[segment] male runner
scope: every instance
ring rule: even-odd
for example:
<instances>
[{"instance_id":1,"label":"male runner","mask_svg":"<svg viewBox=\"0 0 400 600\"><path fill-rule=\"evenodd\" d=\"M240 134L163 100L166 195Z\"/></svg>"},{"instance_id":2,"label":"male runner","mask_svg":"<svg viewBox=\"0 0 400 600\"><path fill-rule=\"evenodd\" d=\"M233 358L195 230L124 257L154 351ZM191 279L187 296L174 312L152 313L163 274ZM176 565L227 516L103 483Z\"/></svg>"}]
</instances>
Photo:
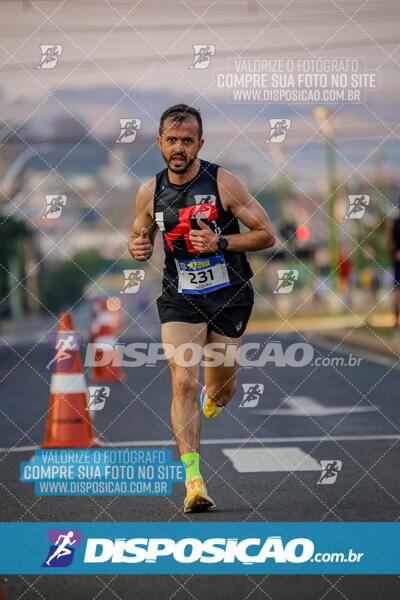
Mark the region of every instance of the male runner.
<instances>
[{"instance_id":1,"label":"male runner","mask_svg":"<svg viewBox=\"0 0 400 600\"><path fill-rule=\"evenodd\" d=\"M393 307L395 320L394 335L395 339L400 340L400 212L394 220L388 220L387 233L387 244L389 256L393 264L394 277L393 300ZM397 202L400 210L400 196Z\"/></svg>"},{"instance_id":2,"label":"male runner","mask_svg":"<svg viewBox=\"0 0 400 600\"><path fill-rule=\"evenodd\" d=\"M130 253L136 260L145 261L151 257L157 228L162 232L165 252L165 262L161 296L157 299L163 345L173 344L175 348L190 341L202 345L218 342L239 346L252 309L254 293L249 280L253 274L245 255L245 251L255 251L270 247L275 243L275 236L267 213L236 177L217 165L197 158L198 153L203 146L202 121L199 111L183 103L167 109L161 117L157 141L167 167L139 189L136 201L137 214L128 245ZM200 417L196 402L200 363L190 367L181 366L172 356L169 360L172 375L173 397L171 409L171 420L182 461L185 465L187 494L184 503L184 512L201 511L216 507L209 496L199 469ZM204 415L209 419L218 416L234 394L237 364L233 366L204 366L205 385L201 394L201 404ZM240 234L238 219L250 230Z\"/></svg>"}]
</instances>

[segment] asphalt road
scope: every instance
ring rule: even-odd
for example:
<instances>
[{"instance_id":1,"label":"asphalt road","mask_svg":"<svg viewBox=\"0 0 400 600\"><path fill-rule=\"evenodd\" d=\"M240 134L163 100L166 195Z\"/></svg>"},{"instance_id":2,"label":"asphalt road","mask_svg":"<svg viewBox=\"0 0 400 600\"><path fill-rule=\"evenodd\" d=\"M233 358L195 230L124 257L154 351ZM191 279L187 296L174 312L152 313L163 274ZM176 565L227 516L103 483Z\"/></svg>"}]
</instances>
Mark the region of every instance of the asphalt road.
<instances>
[{"instance_id":1,"label":"asphalt road","mask_svg":"<svg viewBox=\"0 0 400 600\"><path fill-rule=\"evenodd\" d=\"M332 521L394 521L399 518L400 490L398 467L400 463L398 395L400 372L388 359L378 362L364 357L357 366L315 365L316 357L342 357L348 362L347 349L331 352L335 344L310 339L314 352L313 363L302 367L268 365L264 367L240 367L238 375L238 389L230 404L217 420L202 420L201 468L210 493L216 501L217 509L207 514L183 515L184 485L175 483L171 497L39 497L34 494L33 485L19 482L19 463L32 457L32 449L21 451L21 447L33 447L43 440L49 400L49 375L40 372L47 358L47 344L4 345L0 350L0 388L2 401L0 411L1 521L8 521ZM137 598L174 600L217 598L289 600L307 599L360 599L397 598L400 594L400 578L393 576L207 576L75 576L7 576L2 586L5 599L76 599ZM173 442L169 413L171 388L168 368L164 360L155 366L125 369L129 379L123 384L112 383L110 398L103 410L96 413L95 426L100 438L110 444L114 442L151 447L162 447ZM320 460L342 461L342 469L333 485L318 485ZM243 384L264 384L256 407L242 407ZM308 341L304 333L271 336L286 350L292 343ZM245 336L244 342L266 342L268 335ZM260 471L250 473L255 455ZM173 444L174 461L180 459ZM253 459L249 460L247 449L253 450Z\"/></svg>"}]
</instances>

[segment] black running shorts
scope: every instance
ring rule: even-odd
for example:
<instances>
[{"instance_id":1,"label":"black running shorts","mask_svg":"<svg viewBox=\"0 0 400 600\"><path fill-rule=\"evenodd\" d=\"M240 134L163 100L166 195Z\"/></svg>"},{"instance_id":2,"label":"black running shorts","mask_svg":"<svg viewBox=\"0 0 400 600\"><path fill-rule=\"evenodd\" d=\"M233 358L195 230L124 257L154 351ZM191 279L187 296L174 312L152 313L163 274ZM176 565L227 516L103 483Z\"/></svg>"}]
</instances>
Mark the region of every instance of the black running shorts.
<instances>
[{"instance_id":1,"label":"black running shorts","mask_svg":"<svg viewBox=\"0 0 400 600\"><path fill-rule=\"evenodd\" d=\"M157 300L158 311L161 323L165 323L175 321L191 323L201 323L206 322L208 326L208 332L213 331L224 336L235 338L240 337L244 332L251 314L254 301L254 291L249 281L239 285L231 285L205 294L186 294L178 293L175 287L163 279L163 290L161 295Z\"/></svg>"}]
</instances>

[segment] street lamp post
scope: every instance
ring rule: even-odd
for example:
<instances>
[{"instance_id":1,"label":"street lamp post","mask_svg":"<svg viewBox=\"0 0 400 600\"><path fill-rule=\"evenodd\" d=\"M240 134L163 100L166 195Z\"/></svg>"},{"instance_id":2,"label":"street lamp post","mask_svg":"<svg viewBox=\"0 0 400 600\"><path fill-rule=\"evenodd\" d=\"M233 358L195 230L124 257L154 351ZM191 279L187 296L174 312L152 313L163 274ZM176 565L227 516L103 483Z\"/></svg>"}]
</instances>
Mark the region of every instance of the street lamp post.
<instances>
[{"instance_id":1,"label":"street lamp post","mask_svg":"<svg viewBox=\"0 0 400 600\"><path fill-rule=\"evenodd\" d=\"M277 181L277 212L278 222L282 225L286 219L286 212L285 208L288 191L288 187L286 177L282 167L284 163L284 155L280 144L275 144L271 143L269 146L269 151L275 164L279 169Z\"/></svg>"}]
</instances>

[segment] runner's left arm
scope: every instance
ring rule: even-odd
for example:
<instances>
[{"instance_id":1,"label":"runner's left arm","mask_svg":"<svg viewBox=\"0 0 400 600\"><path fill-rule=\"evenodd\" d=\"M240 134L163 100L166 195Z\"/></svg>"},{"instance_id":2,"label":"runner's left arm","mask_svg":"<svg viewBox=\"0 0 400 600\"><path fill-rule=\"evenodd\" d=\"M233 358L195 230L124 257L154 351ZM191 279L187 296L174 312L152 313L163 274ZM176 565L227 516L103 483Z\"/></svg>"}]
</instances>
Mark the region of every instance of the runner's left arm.
<instances>
[{"instance_id":1,"label":"runner's left arm","mask_svg":"<svg viewBox=\"0 0 400 600\"><path fill-rule=\"evenodd\" d=\"M239 179L224 169L219 168L217 181L222 205L225 210L230 210L250 231L224 236L228 242L227 251L236 251L241 252L256 251L271 247L276 243L276 237L267 213L261 205L248 191ZM200 251L211 250L215 252L218 248L218 236L205 224L199 221L200 230L191 230L190 235L191 241L196 249Z\"/></svg>"}]
</instances>

